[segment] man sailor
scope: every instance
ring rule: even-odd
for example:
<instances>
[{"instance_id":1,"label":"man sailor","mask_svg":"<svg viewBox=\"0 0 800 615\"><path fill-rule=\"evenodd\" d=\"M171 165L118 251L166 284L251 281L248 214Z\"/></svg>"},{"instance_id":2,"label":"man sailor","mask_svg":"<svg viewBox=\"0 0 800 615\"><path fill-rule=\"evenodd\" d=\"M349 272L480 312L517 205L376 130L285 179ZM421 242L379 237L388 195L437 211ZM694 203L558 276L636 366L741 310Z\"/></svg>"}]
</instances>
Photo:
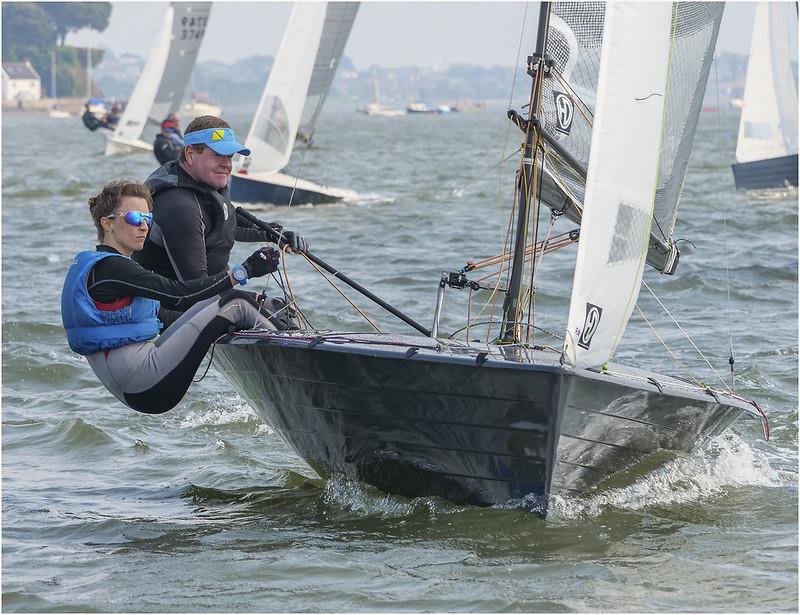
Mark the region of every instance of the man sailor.
<instances>
[{"instance_id":1,"label":"man sailor","mask_svg":"<svg viewBox=\"0 0 800 615\"><path fill-rule=\"evenodd\" d=\"M134 259L145 268L168 278L183 281L212 276L225 270L235 241L250 242L271 242L273 237L238 215L230 199L229 182L234 154L250 155L250 150L237 141L236 135L227 122L215 116L200 116L190 123L184 135L184 145L177 160L165 163L151 174L145 183L153 192L153 222L142 250L134 255ZM272 228L280 233L279 247L286 251L299 252L309 248L306 242L298 233L283 230L282 225L271 223ZM180 312L162 308L158 318L167 325L180 316Z\"/></svg>"},{"instance_id":2,"label":"man sailor","mask_svg":"<svg viewBox=\"0 0 800 615\"><path fill-rule=\"evenodd\" d=\"M157 134L153 144L154 154L160 165L171 161L177 160L183 147L183 140L177 127L174 121L166 118L161 124L161 131Z\"/></svg>"}]
</instances>

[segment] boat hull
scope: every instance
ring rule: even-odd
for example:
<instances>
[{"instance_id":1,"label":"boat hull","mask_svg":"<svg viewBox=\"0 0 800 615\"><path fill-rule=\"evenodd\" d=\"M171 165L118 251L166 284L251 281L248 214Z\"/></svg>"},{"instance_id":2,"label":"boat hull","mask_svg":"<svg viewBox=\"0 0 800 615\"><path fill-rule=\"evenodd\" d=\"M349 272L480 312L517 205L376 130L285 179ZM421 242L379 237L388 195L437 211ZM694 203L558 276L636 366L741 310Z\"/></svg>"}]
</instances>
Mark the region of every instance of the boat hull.
<instances>
[{"instance_id":1,"label":"boat hull","mask_svg":"<svg viewBox=\"0 0 800 615\"><path fill-rule=\"evenodd\" d=\"M327 187L281 173L263 174L244 174L234 173L231 177L230 188L232 200L239 203L255 203L279 205L300 204L320 204L336 202L347 196L345 191Z\"/></svg>"},{"instance_id":2,"label":"boat hull","mask_svg":"<svg viewBox=\"0 0 800 615\"><path fill-rule=\"evenodd\" d=\"M743 163L736 163L732 165L736 189L749 189L782 188L788 186L798 186L798 154Z\"/></svg>"},{"instance_id":3,"label":"boat hull","mask_svg":"<svg viewBox=\"0 0 800 615\"><path fill-rule=\"evenodd\" d=\"M116 139L111 134L106 139L105 154L106 156L130 154L138 154L153 153L153 145L140 140L132 141L124 141Z\"/></svg>"},{"instance_id":4,"label":"boat hull","mask_svg":"<svg viewBox=\"0 0 800 615\"><path fill-rule=\"evenodd\" d=\"M560 367L557 360L540 361L467 352L448 352L404 342L389 345L314 338L275 333L260 335L237 334L217 346L214 359L218 368L260 415L322 477L337 473L368 483L385 492L413 497L435 495L455 501L487 506L525 499L527 504L544 516L550 495L582 494L608 477L660 449L690 450L707 438L720 432L744 412L743 408L719 402L708 394L677 395L663 392L643 376L619 377Z\"/></svg>"}]
</instances>

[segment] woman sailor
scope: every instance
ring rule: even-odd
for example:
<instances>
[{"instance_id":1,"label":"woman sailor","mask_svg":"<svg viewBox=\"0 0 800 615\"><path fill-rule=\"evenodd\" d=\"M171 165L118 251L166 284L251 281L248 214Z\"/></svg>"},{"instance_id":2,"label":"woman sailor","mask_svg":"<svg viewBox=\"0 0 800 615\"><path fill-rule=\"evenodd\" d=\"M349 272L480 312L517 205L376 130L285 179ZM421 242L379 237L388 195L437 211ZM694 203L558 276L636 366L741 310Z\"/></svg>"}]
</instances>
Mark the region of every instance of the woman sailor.
<instances>
[{"instance_id":1,"label":"woman sailor","mask_svg":"<svg viewBox=\"0 0 800 615\"><path fill-rule=\"evenodd\" d=\"M210 277L180 282L147 271L129 257L141 249L152 221L152 201L149 187L133 181L121 180L108 183L97 196L89 199L89 207L100 241L95 250L79 252L69 269L62 289L61 313L70 348L85 357L101 383L124 404L143 413L162 413L172 408L182 399L210 345L222 335L234 329L275 328L259 310L253 294L231 289L238 284L245 285L248 278L264 276L277 270L280 254L271 248L260 248L242 263ZM160 324L156 316L160 303L168 307L184 309L192 305L163 335L159 336Z\"/></svg>"}]
</instances>

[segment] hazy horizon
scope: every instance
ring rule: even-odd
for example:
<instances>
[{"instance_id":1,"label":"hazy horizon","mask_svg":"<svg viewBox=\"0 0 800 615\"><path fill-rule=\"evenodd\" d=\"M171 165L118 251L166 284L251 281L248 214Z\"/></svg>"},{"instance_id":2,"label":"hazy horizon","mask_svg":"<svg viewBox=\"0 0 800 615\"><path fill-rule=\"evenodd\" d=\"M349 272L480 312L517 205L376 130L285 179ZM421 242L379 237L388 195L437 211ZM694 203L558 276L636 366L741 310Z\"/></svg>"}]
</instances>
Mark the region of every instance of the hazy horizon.
<instances>
[{"instance_id":1,"label":"hazy horizon","mask_svg":"<svg viewBox=\"0 0 800 615\"><path fill-rule=\"evenodd\" d=\"M522 39L521 58L531 51L534 42L539 2L362 2L345 53L360 71L375 65L386 67L413 66L440 68L459 63L486 66L515 66ZM275 55L292 5L287 2L217 2L212 8L209 26L197 61L216 60L230 62L254 55ZM86 30L69 34L66 44L110 49L117 55L127 52L146 57L169 3L160 2L114 2L108 28L102 33ZM726 4L717 50L748 54L755 7L754 2L730 2Z\"/></svg>"}]
</instances>

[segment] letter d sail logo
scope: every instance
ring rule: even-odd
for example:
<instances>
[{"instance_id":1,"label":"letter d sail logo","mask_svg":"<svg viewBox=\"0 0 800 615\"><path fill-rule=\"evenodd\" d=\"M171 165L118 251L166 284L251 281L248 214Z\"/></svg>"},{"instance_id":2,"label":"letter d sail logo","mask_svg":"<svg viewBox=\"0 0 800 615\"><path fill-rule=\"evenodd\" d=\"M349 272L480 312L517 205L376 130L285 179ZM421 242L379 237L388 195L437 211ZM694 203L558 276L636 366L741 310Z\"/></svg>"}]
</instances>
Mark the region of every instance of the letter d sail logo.
<instances>
[{"instance_id":1,"label":"letter d sail logo","mask_svg":"<svg viewBox=\"0 0 800 615\"><path fill-rule=\"evenodd\" d=\"M575 106L573 102L564 92L553 92L556 117L556 130L565 134L569 134L574 117Z\"/></svg>"},{"instance_id":2,"label":"letter d sail logo","mask_svg":"<svg viewBox=\"0 0 800 615\"><path fill-rule=\"evenodd\" d=\"M592 339L598 328L602 313L602 308L587 302L585 321L579 338L577 342L578 346L588 351L592 340Z\"/></svg>"}]
</instances>

